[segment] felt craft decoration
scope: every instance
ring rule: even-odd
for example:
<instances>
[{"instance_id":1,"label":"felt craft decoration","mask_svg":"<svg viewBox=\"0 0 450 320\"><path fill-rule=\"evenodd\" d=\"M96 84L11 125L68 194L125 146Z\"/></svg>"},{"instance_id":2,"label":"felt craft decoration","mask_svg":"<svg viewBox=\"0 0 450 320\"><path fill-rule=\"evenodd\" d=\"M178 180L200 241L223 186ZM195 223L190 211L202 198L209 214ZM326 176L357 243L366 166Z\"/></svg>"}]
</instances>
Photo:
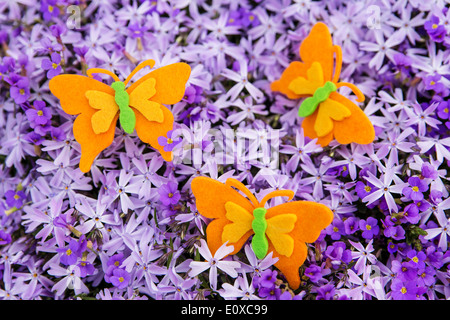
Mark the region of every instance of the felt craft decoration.
<instances>
[{"instance_id":1,"label":"felt craft decoration","mask_svg":"<svg viewBox=\"0 0 450 320\"><path fill-rule=\"evenodd\" d=\"M143 142L148 143L154 148L158 150L166 161L172 161L173 156L171 151L164 151L164 147L158 143L158 137L167 137L167 132L173 129L173 113L162 104L174 104L180 101L185 93L185 86L191 71L190 66L185 63L176 63L159 68L142 77L127 88L127 84L136 73L146 66L153 68L155 60L146 60L137 66L123 83L114 73L104 69L94 68L87 70L87 76L65 74L56 76L50 80L49 85L50 90L60 101L62 109L70 115L78 115L74 121L73 130L74 136L81 146L80 170L88 173L93 162L100 152L109 146L113 142L117 119L125 132L131 134L136 130L137 135ZM102 73L110 76L116 81L110 86L91 77L96 73Z\"/></svg>"},{"instance_id":2,"label":"felt craft decoration","mask_svg":"<svg viewBox=\"0 0 450 320\"><path fill-rule=\"evenodd\" d=\"M360 144L369 144L375 139L374 127L368 118L358 106L347 98L337 92L338 87L348 86L355 93L358 102L363 102L365 98L363 94L354 84L343 82L338 82L342 65L342 51L340 46L332 44L332 38L327 26L320 22L313 26L312 30L300 45L299 53L302 61L292 61L284 71L279 79L271 83L271 90L283 93L290 99L306 98L301 102L298 113L299 117L304 117L302 124L305 135L312 139L317 138L320 146L327 146L335 138L340 144L347 144L353 142ZM334 67L334 55L336 55L336 62Z\"/></svg>"},{"instance_id":3,"label":"felt craft decoration","mask_svg":"<svg viewBox=\"0 0 450 320\"><path fill-rule=\"evenodd\" d=\"M292 200L294 192L290 190L279 190L269 193L259 202L253 194L238 180L231 178L227 179L225 184L207 177L195 177L191 183L191 188L196 200L197 211L203 216L213 220L207 225L206 234L208 246L213 255L222 244L233 245L235 250L230 254L236 254L253 234L251 246L257 258L262 259L271 251L278 260L275 265L285 276L291 288L296 289L300 286L299 268L307 258L307 247L305 243L311 243L317 240L321 231L329 225L333 219L332 211L323 204L307 201L292 201L266 209L265 205L269 199L279 196L288 197L288 201ZM240 190L244 195L239 194Z\"/></svg>"}]
</instances>

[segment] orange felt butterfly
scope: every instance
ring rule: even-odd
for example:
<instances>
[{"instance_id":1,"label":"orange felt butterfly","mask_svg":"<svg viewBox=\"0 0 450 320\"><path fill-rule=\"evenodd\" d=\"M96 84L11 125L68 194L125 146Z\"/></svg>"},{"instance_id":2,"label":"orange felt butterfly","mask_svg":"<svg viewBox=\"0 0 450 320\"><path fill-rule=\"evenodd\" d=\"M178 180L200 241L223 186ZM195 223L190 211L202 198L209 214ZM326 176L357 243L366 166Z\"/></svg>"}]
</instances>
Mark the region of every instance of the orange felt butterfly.
<instances>
[{"instance_id":1,"label":"orange felt butterfly","mask_svg":"<svg viewBox=\"0 0 450 320\"><path fill-rule=\"evenodd\" d=\"M338 82L342 65L342 51L340 46L332 44L332 38L327 26L320 22L314 25L310 33L301 44L299 52L302 62L298 61L291 62L281 75L280 79L271 83L271 90L280 92L292 99L306 98L299 107L299 116L304 117L302 124L305 135L312 139L317 138L320 145L327 146L334 137L340 144L347 144L353 142L360 144L369 144L375 139L375 133L372 123L360 108L347 98L335 91L340 87L347 86L356 94L358 102L363 102L365 98L361 91L354 84L343 82ZM336 53L336 64L333 71L334 55Z\"/></svg>"},{"instance_id":2,"label":"orange felt butterfly","mask_svg":"<svg viewBox=\"0 0 450 320\"><path fill-rule=\"evenodd\" d=\"M106 148L113 142L116 125L118 119L125 132L133 133L135 128L138 136L143 142L148 143L154 148L158 150L166 161L172 161L172 152L164 151L163 147L158 142L158 136L167 137L167 132L173 129L173 113L162 104L175 104L181 100L185 92L185 85L190 75L190 66L185 63L176 63L159 68L149 73L124 89L134 75L143 68L147 66L153 68L155 60L146 60L137 66L123 83L115 74L105 69L95 68L87 70L87 76L75 75L59 75L51 79L49 83L50 90L60 101L62 109L68 114L77 115L73 127L74 136L81 146L80 170L88 173L93 162L100 152ZM116 81L110 86L92 78L93 73L103 73L112 77Z\"/></svg>"},{"instance_id":3,"label":"orange felt butterfly","mask_svg":"<svg viewBox=\"0 0 450 320\"><path fill-rule=\"evenodd\" d=\"M307 201L292 201L266 209L264 207L268 200L277 196L287 196L289 201L293 198L294 192L290 190L279 190L271 192L259 202L253 194L238 180L231 178L227 179L225 184L207 177L195 177L191 183L191 188L196 200L196 205L199 213L206 218L213 219L208 225L206 231L207 242L210 250L213 255L219 247L228 241L227 245L234 245L234 251L230 254L236 254L248 239L252 236L251 244L256 256L261 259L271 252L279 260L274 264L285 276L291 288L296 289L300 286L299 268L307 258L307 247L305 243L311 243L317 240L322 229L326 228L333 220L333 215L331 210L323 204ZM245 196L241 195L240 190Z\"/></svg>"}]
</instances>

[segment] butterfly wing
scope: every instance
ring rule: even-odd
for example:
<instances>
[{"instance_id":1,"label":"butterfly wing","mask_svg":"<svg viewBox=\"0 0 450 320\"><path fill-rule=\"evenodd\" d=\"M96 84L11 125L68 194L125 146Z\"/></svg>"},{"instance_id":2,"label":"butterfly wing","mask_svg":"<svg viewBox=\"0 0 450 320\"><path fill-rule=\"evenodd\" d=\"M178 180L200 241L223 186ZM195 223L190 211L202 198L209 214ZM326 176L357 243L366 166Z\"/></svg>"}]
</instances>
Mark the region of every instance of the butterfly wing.
<instances>
[{"instance_id":1,"label":"butterfly wing","mask_svg":"<svg viewBox=\"0 0 450 320\"><path fill-rule=\"evenodd\" d=\"M100 152L106 148L113 142L116 123L119 115L115 115L109 126L105 125L107 131L97 134L92 127L92 118L98 110L91 106L86 95L86 91L95 91L102 92L114 97L114 90L106 84L88 77L77 75L58 75L50 80L49 85L50 90L60 101L62 109L67 113L73 115L78 115L74 122L73 131L76 141L80 143L81 149L80 170L84 172L88 172L93 162Z\"/></svg>"},{"instance_id":2,"label":"butterfly wing","mask_svg":"<svg viewBox=\"0 0 450 320\"><path fill-rule=\"evenodd\" d=\"M308 36L301 43L299 51L302 61L309 66L315 62L319 62L322 67L324 79L326 81L331 81L333 75L334 65L334 53L331 34L326 24L318 21L312 28Z\"/></svg>"},{"instance_id":3,"label":"butterfly wing","mask_svg":"<svg viewBox=\"0 0 450 320\"><path fill-rule=\"evenodd\" d=\"M266 215L268 221L277 216L287 215L296 215L295 225L290 232L285 234L293 238L293 250L290 256L283 255L278 252L274 243L269 236L269 252L272 251L274 256L279 258L275 266L283 273L292 289L296 289L300 286L299 268L303 263L307 256L307 248L305 243L312 243L316 241L319 236L321 231L325 228L332 222L333 216L332 212L329 208L322 204L308 201L293 201L276 206L268 209Z\"/></svg>"},{"instance_id":4,"label":"butterfly wing","mask_svg":"<svg viewBox=\"0 0 450 320\"><path fill-rule=\"evenodd\" d=\"M137 134L142 141L149 144L160 152L163 158L167 161L172 161L173 156L171 152L164 151L163 147L158 142L158 138L161 136L167 137L167 132L173 129L174 118L170 110L161 104L174 104L180 101L183 97L186 83L189 78L191 69L189 65L185 63L175 63L170 65L156 69L141 78L130 86L126 91L130 96L130 104L134 108L136 116L136 130Z\"/></svg>"},{"instance_id":5,"label":"butterfly wing","mask_svg":"<svg viewBox=\"0 0 450 320\"><path fill-rule=\"evenodd\" d=\"M318 137L322 137L327 135L333 131L335 121L340 121L347 118L351 115L351 111L344 105L332 99L328 99L319 104L317 116L314 126L314 129Z\"/></svg>"},{"instance_id":6,"label":"butterfly wing","mask_svg":"<svg viewBox=\"0 0 450 320\"><path fill-rule=\"evenodd\" d=\"M224 243L222 237L225 226L233 222L227 218L226 203L231 202L249 212L253 212L254 207L249 200L240 194L234 188L208 177L195 177L191 183L191 188L196 200L197 211L203 216L212 220L208 225L206 230L207 242L212 254ZM231 254L237 253L241 248L253 231L249 229L237 242L228 244L234 246L234 250Z\"/></svg>"},{"instance_id":7,"label":"butterfly wing","mask_svg":"<svg viewBox=\"0 0 450 320\"><path fill-rule=\"evenodd\" d=\"M222 237L222 243L227 241L231 244L238 242L242 238L252 229L253 214L248 211L242 207L233 202L230 201L225 203L226 213L226 218L232 223L225 225L223 230Z\"/></svg>"},{"instance_id":8,"label":"butterfly wing","mask_svg":"<svg viewBox=\"0 0 450 320\"><path fill-rule=\"evenodd\" d=\"M347 98L336 92L332 92L326 102L330 102L334 105L339 104L342 110L331 110L331 104L328 109L337 114L341 113L342 118L340 121L338 116L334 116L335 120L328 116L328 111L323 109L323 102L312 115L303 119L302 126L306 136L310 137L311 139L318 138L317 143L323 146L327 146L334 137L340 144L347 144L352 142L360 144L370 144L375 138L375 131L373 125L363 111L354 103ZM322 131L316 130L319 123L323 124ZM332 121L332 124L328 123L325 127L326 121ZM319 137L319 133L324 135ZM350 115L347 115L349 111Z\"/></svg>"},{"instance_id":9,"label":"butterfly wing","mask_svg":"<svg viewBox=\"0 0 450 320\"><path fill-rule=\"evenodd\" d=\"M154 78L149 78L144 81L131 92L129 96L130 100L129 105L137 110L144 116L146 120L150 121L154 121L159 123L163 122L164 118L164 114L161 108L161 104L157 102L149 100L156 94L156 87L155 89L156 79Z\"/></svg>"},{"instance_id":10,"label":"butterfly wing","mask_svg":"<svg viewBox=\"0 0 450 320\"><path fill-rule=\"evenodd\" d=\"M375 137L375 131L373 125L370 120L361 108L347 98L336 92L331 93L329 98L345 106L350 111L351 115L341 121L334 121L334 136L337 141L342 144L347 144L352 142L360 144L368 144L374 141Z\"/></svg>"},{"instance_id":11,"label":"butterfly wing","mask_svg":"<svg viewBox=\"0 0 450 320\"><path fill-rule=\"evenodd\" d=\"M113 120L119 111L119 107L115 101L115 97L107 93L100 91L92 90L88 90L85 95L88 100L91 107L98 110L93 115L91 119L91 123L94 133L98 134L106 132L109 128Z\"/></svg>"},{"instance_id":12,"label":"butterfly wing","mask_svg":"<svg viewBox=\"0 0 450 320\"><path fill-rule=\"evenodd\" d=\"M308 36L303 41L300 47L299 51L302 62L296 61L291 62L287 68L283 72L279 80L277 80L271 83L271 90L281 92L291 99L298 99L309 95L311 94L300 93L302 94L296 93L290 87L292 82L299 77L304 78L308 78L308 71L314 62L319 63L322 68L323 81L326 82L331 80L333 75L334 55L332 40L328 27L323 23L319 22L313 26Z\"/></svg>"},{"instance_id":13,"label":"butterfly wing","mask_svg":"<svg viewBox=\"0 0 450 320\"><path fill-rule=\"evenodd\" d=\"M280 254L289 257L292 253L294 249L294 239L288 234L294 229L297 218L296 214L281 214L273 217L267 220L267 225L266 234L270 240L273 245L274 249Z\"/></svg>"}]
</instances>

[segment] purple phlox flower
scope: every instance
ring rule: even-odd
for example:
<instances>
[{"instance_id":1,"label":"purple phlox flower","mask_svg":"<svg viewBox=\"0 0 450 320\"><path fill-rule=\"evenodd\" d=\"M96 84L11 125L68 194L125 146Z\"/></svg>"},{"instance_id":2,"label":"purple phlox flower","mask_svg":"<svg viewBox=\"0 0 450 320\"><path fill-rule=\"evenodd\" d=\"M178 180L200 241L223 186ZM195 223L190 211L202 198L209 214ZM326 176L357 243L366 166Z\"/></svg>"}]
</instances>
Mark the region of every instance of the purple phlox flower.
<instances>
[{"instance_id":1,"label":"purple phlox flower","mask_svg":"<svg viewBox=\"0 0 450 320\"><path fill-rule=\"evenodd\" d=\"M357 249L357 251L353 251L351 252L352 260L358 259L354 267L358 275L362 273L363 273L365 267L368 261L372 264L376 263L377 259L371 252L373 252L374 248L372 244L373 243L373 239L369 241L365 249L363 246L360 242L354 242L350 240L349 241L352 245L353 247Z\"/></svg>"},{"instance_id":2,"label":"purple phlox flower","mask_svg":"<svg viewBox=\"0 0 450 320\"><path fill-rule=\"evenodd\" d=\"M157 275L167 275L167 268L159 266L155 261L164 253L155 247L154 236L156 227L151 227L148 229L140 232L135 236L124 240L125 245L132 250L130 255L123 261L123 265L128 273L132 273L136 276L135 281L139 282L144 278L146 289L153 293L157 292L157 288L155 284L159 282Z\"/></svg>"},{"instance_id":3,"label":"purple phlox flower","mask_svg":"<svg viewBox=\"0 0 450 320\"><path fill-rule=\"evenodd\" d=\"M286 165L287 169L292 172L297 170L299 162L304 162L305 159L310 157L310 154L321 152L324 149L316 143L318 141L316 139L310 140L304 136L304 132L302 128L301 128L296 131L296 135L295 146L287 145L282 145L282 148L279 153L283 153L291 155Z\"/></svg>"},{"instance_id":4,"label":"purple phlox flower","mask_svg":"<svg viewBox=\"0 0 450 320\"><path fill-rule=\"evenodd\" d=\"M335 295L335 285L332 283L328 283L328 284L318 287L315 289L317 294L316 299L317 300L333 300L333 299Z\"/></svg>"},{"instance_id":5,"label":"purple phlox flower","mask_svg":"<svg viewBox=\"0 0 450 320\"><path fill-rule=\"evenodd\" d=\"M11 83L10 94L11 96L17 104L21 104L27 101L30 96L30 91L29 82L28 78L17 76L19 77L13 80L17 80L12 84Z\"/></svg>"},{"instance_id":6,"label":"purple phlox flower","mask_svg":"<svg viewBox=\"0 0 450 320\"><path fill-rule=\"evenodd\" d=\"M277 279L278 272L275 270L274 270L267 269L262 272L260 277L258 278L257 285L260 287L271 288L274 286Z\"/></svg>"},{"instance_id":7,"label":"purple phlox flower","mask_svg":"<svg viewBox=\"0 0 450 320\"><path fill-rule=\"evenodd\" d=\"M427 266L423 268L419 270L418 269L417 277L416 282L417 280L417 285L420 287L428 286L429 287L435 284L436 282L436 271L434 267L430 266Z\"/></svg>"},{"instance_id":8,"label":"purple phlox flower","mask_svg":"<svg viewBox=\"0 0 450 320\"><path fill-rule=\"evenodd\" d=\"M255 105L253 104L253 100L251 96L247 96L243 102L240 98L236 100L230 105L238 107L241 111L235 112L230 114L226 120L228 123L229 121L231 125L235 125L245 120L250 120L255 121L255 115L267 115L268 111L264 110L267 108L263 104Z\"/></svg>"},{"instance_id":9,"label":"purple phlox flower","mask_svg":"<svg viewBox=\"0 0 450 320\"><path fill-rule=\"evenodd\" d=\"M17 208L21 208L24 203L26 199L26 194L21 190L9 190L5 192L5 200L8 207L13 208L13 207Z\"/></svg>"},{"instance_id":10,"label":"purple phlox flower","mask_svg":"<svg viewBox=\"0 0 450 320\"><path fill-rule=\"evenodd\" d=\"M418 131L418 136L425 136L429 127L436 129L440 128L438 126L442 121L437 120L435 116L435 111L439 105L437 103L433 103L425 109L416 102L412 107L405 109L406 112L411 119L405 123L409 126L417 125Z\"/></svg>"},{"instance_id":11,"label":"purple phlox flower","mask_svg":"<svg viewBox=\"0 0 450 320\"><path fill-rule=\"evenodd\" d=\"M339 240L343 234L344 236L345 234L345 232L344 223L340 220L335 219L325 230L328 235L330 235L331 239L334 240Z\"/></svg>"},{"instance_id":12,"label":"purple phlox flower","mask_svg":"<svg viewBox=\"0 0 450 320\"><path fill-rule=\"evenodd\" d=\"M417 252L417 251L413 249L409 250L407 254L407 258L410 260L404 263L406 264L412 268L418 269L422 269L426 266L425 265L426 254L422 251Z\"/></svg>"},{"instance_id":13,"label":"purple phlox flower","mask_svg":"<svg viewBox=\"0 0 450 320\"><path fill-rule=\"evenodd\" d=\"M399 278L392 280L391 287L391 295L392 299L397 300L416 300L417 288L416 283L412 281L406 281L402 280Z\"/></svg>"},{"instance_id":14,"label":"purple phlox flower","mask_svg":"<svg viewBox=\"0 0 450 320\"><path fill-rule=\"evenodd\" d=\"M363 199L364 198L375 191L376 189L372 183L368 182L365 183L361 181L357 181L355 186L355 190L359 198Z\"/></svg>"},{"instance_id":15,"label":"purple phlox flower","mask_svg":"<svg viewBox=\"0 0 450 320\"><path fill-rule=\"evenodd\" d=\"M41 0L40 11L42 12L44 20L49 22L52 18L60 16L59 15L60 11L57 5L57 0L43 0L42 2Z\"/></svg>"},{"instance_id":16,"label":"purple phlox flower","mask_svg":"<svg viewBox=\"0 0 450 320\"><path fill-rule=\"evenodd\" d=\"M50 121L52 116L50 107L46 107L46 105L44 101L35 100L33 103L33 107L27 109L25 113L26 113L27 117L30 122L30 127L34 128L37 126L43 126L47 125Z\"/></svg>"},{"instance_id":17,"label":"purple phlox flower","mask_svg":"<svg viewBox=\"0 0 450 320\"><path fill-rule=\"evenodd\" d=\"M148 32L148 28L145 24L141 26L137 21L136 23L129 24L128 28L130 36L135 39L136 38L142 38L144 35L147 30Z\"/></svg>"},{"instance_id":18,"label":"purple phlox flower","mask_svg":"<svg viewBox=\"0 0 450 320\"><path fill-rule=\"evenodd\" d=\"M243 273L251 273L252 277L256 278L261 276L262 272L270 267L275 264L278 260L278 258L273 258L273 252L269 252L262 260L257 259L256 255L250 245L245 245L244 249L247 259L250 264L251 265L241 262L241 267L237 269L238 272ZM253 283L256 284L258 280L253 280Z\"/></svg>"},{"instance_id":19,"label":"purple phlox flower","mask_svg":"<svg viewBox=\"0 0 450 320\"><path fill-rule=\"evenodd\" d=\"M86 247L86 246L81 240L80 242L74 239L71 239L69 243L68 247L61 248L57 248L56 251L63 254L60 257L60 262L65 265L74 265L77 261Z\"/></svg>"},{"instance_id":20,"label":"purple phlox flower","mask_svg":"<svg viewBox=\"0 0 450 320\"><path fill-rule=\"evenodd\" d=\"M163 150L167 152L168 152L172 151L175 147L177 145L182 141L182 138L180 137L176 138L178 139L173 139L172 136L173 130L171 130L167 132L167 137L162 136L158 137L158 142L160 146L163 146Z\"/></svg>"},{"instance_id":21,"label":"purple phlox flower","mask_svg":"<svg viewBox=\"0 0 450 320\"><path fill-rule=\"evenodd\" d=\"M383 233L385 237L390 237L394 239L395 240L400 240L405 238L405 232L403 228L399 225L397 223L397 219L393 218L392 216L388 215L382 223L383 223L384 227L384 231ZM395 247L391 247L392 250L396 249Z\"/></svg>"},{"instance_id":22,"label":"purple phlox flower","mask_svg":"<svg viewBox=\"0 0 450 320\"><path fill-rule=\"evenodd\" d=\"M109 277L110 281L116 288L121 289L125 289L128 285L130 281L131 277L129 273L125 270L121 268L116 268L112 271L112 275Z\"/></svg>"},{"instance_id":23,"label":"purple phlox flower","mask_svg":"<svg viewBox=\"0 0 450 320\"><path fill-rule=\"evenodd\" d=\"M431 39L436 42L442 42L447 33L447 31L444 25L440 25L440 20L437 16L433 15L432 15L430 20L429 20L424 23L424 27Z\"/></svg>"},{"instance_id":24,"label":"purple phlox flower","mask_svg":"<svg viewBox=\"0 0 450 320\"><path fill-rule=\"evenodd\" d=\"M372 217L368 217L367 220L361 219L359 222L359 227L362 232L362 237L365 239L371 239L375 236L378 235L379 231L378 220Z\"/></svg>"},{"instance_id":25,"label":"purple phlox flower","mask_svg":"<svg viewBox=\"0 0 450 320\"><path fill-rule=\"evenodd\" d=\"M389 153L389 163L393 163L398 164L399 160L398 155L399 151L406 152L413 152L413 148L416 144L413 142L408 142L409 138L413 133L415 136L415 131L411 126L399 133L394 132L396 131L389 131L387 134L387 139L377 145L381 146L377 152L378 158L385 158Z\"/></svg>"},{"instance_id":26,"label":"purple phlox flower","mask_svg":"<svg viewBox=\"0 0 450 320\"><path fill-rule=\"evenodd\" d=\"M42 69L47 71L47 78L50 79L61 73L62 69L61 64L60 66L61 61L61 57L57 52L53 52L52 54L51 52L51 59L45 58L42 60L42 64L41 65Z\"/></svg>"},{"instance_id":27,"label":"purple phlox flower","mask_svg":"<svg viewBox=\"0 0 450 320\"><path fill-rule=\"evenodd\" d=\"M433 75L429 75L425 77L424 81L426 90L433 90L437 93L442 93L445 89L445 88L444 84L440 82L441 78L441 75L439 74L435 74Z\"/></svg>"},{"instance_id":28,"label":"purple phlox flower","mask_svg":"<svg viewBox=\"0 0 450 320\"><path fill-rule=\"evenodd\" d=\"M222 285L223 290L219 290L220 295L227 300L229 299L234 300L239 298L242 300L261 300L255 293L255 287L252 281L249 285L248 281L247 276L243 275L242 277L238 277L235 281L233 286L227 282Z\"/></svg>"},{"instance_id":29,"label":"purple phlox flower","mask_svg":"<svg viewBox=\"0 0 450 320\"><path fill-rule=\"evenodd\" d=\"M304 275L308 277L311 282L316 283L323 279L323 272L321 267L317 265L313 264L305 268Z\"/></svg>"},{"instance_id":30,"label":"purple phlox flower","mask_svg":"<svg viewBox=\"0 0 450 320\"><path fill-rule=\"evenodd\" d=\"M121 221L117 221L112 213L108 213L106 209L107 207L101 200L97 200L95 210L93 207L93 201L89 202L86 197L80 197L78 203L74 206L78 211L86 217L82 224L76 229L85 235L94 228L103 234L104 239L108 237L105 225L119 225Z\"/></svg>"},{"instance_id":31,"label":"purple phlox flower","mask_svg":"<svg viewBox=\"0 0 450 320\"><path fill-rule=\"evenodd\" d=\"M0 245L3 245L11 243L12 237L11 239L11 234L8 233L3 230L0 230Z\"/></svg>"},{"instance_id":32,"label":"purple phlox flower","mask_svg":"<svg viewBox=\"0 0 450 320\"><path fill-rule=\"evenodd\" d=\"M197 261L192 261L189 265L191 269L188 276L193 277L209 269L209 282L214 291L217 287L217 273L219 269L235 279L238 275L236 269L240 267L240 262L234 261L221 260L228 255L234 250L234 246L227 246L227 243L225 243L215 252L214 257L211 253L205 240L201 239L201 246L196 246L199 251L200 255L206 260L205 262Z\"/></svg>"},{"instance_id":33,"label":"purple phlox flower","mask_svg":"<svg viewBox=\"0 0 450 320\"><path fill-rule=\"evenodd\" d=\"M367 202L368 205L383 197L385 198L389 211L390 212L394 211L398 213L398 208L393 197L391 193L401 193L403 189L407 184L401 181L395 174L394 168L386 168L382 180L377 178L370 171L365 179L377 188L377 190L363 198L363 202ZM392 183L395 179L395 183L393 186Z\"/></svg>"},{"instance_id":34,"label":"purple phlox flower","mask_svg":"<svg viewBox=\"0 0 450 320\"><path fill-rule=\"evenodd\" d=\"M351 269L348 270L348 283L349 289L341 289L342 293L344 293L353 300L366 300L371 299L369 296L376 297L374 285L378 284L371 279L371 272L373 271L371 266L365 266L362 275L362 279Z\"/></svg>"},{"instance_id":35,"label":"purple phlox flower","mask_svg":"<svg viewBox=\"0 0 450 320\"><path fill-rule=\"evenodd\" d=\"M450 102L448 101L443 101L440 101L437 108L437 112L436 112L439 118L445 120L449 120L450 116Z\"/></svg>"},{"instance_id":36,"label":"purple phlox flower","mask_svg":"<svg viewBox=\"0 0 450 320\"><path fill-rule=\"evenodd\" d=\"M450 147L450 137L440 139L438 138L428 137L426 136L421 138L417 143L421 150L419 151L422 153L427 153L433 146L436 154L436 159L441 163L442 163L444 158L448 160L450 160L450 152L447 147Z\"/></svg>"},{"instance_id":37,"label":"purple phlox flower","mask_svg":"<svg viewBox=\"0 0 450 320\"><path fill-rule=\"evenodd\" d=\"M344 220L344 229L346 234L349 235L353 234L354 233L359 230L359 219L354 217L348 217L348 218Z\"/></svg>"},{"instance_id":38,"label":"purple phlox flower","mask_svg":"<svg viewBox=\"0 0 450 320\"><path fill-rule=\"evenodd\" d=\"M428 189L428 184L426 181L414 176L415 177L410 177L408 180L409 186L403 188L402 192L407 198L412 200L416 202L421 201L425 198L424 197L423 193L427 191Z\"/></svg>"},{"instance_id":39,"label":"purple phlox flower","mask_svg":"<svg viewBox=\"0 0 450 320\"><path fill-rule=\"evenodd\" d=\"M176 182L170 181L166 184L163 184L158 190L159 195L160 193L160 200L164 205L168 206L172 204L173 205L177 204L180 199L181 199L181 195L179 191L178 190L178 185Z\"/></svg>"},{"instance_id":40,"label":"purple phlox flower","mask_svg":"<svg viewBox=\"0 0 450 320\"><path fill-rule=\"evenodd\" d=\"M248 80L248 66L246 60L241 60L239 73L230 69L226 69L222 71L222 76L236 82L236 83L232 88L228 90L227 95L230 99L230 100L235 101L238 96L242 91L245 88L253 98L256 102L260 103L264 100L264 96L263 92L254 85Z\"/></svg>"},{"instance_id":41,"label":"purple phlox flower","mask_svg":"<svg viewBox=\"0 0 450 320\"><path fill-rule=\"evenodd\" d=\"M422 164L421 170L421 174L424 178L428 178L434 180L438 178L438 172L432 164L425 162Z\"/></svg>"},{"instance_id":42,"label":"purple phlox flower","mask_svg":"<svg viewBox=\"0 0 450 320\"><path fill-rule=\"evenodd\" d=\"M348 264L352 259L351 251L347 249L345 243L341 241L338 241L333 243L333 245L328 246L324 254L330 261L334 269L338 269L341 264L341 263Z\"/></svg>"},{"instance_id":43,"label":"purple phlox flower","mask_svg":"<svg viewBox=\"0 0 450 320\"><path fill-rule=\"evenodd\" d=\"M443 252L447 251L447 245L448 241L447 238L450 237L450 218L447 218L447 217L443 210L442 211L438 211L436 215L439 225L439 227L426 229L427 235L424 236L425 239L429 240L434 238L440 235L439 240L438 247L442 249ZM446 202L448 202L448 199L440 203L442 204Z\"/></svg>"},{"instance_id":44,"label":"purple phlox flower","mask_svg":"<svg viewBox=\"0 0 450 320\"><path fill-rule=\"evenodd\" d=\"M186 88L184 96L182 100L188 103L188 104L199 103L201 102L202 98L203 89L200 87L195 85L191 85Z\"/></svg>"},{"instance_id":45,"label":"purple phlox flower","mask_svg":"<svg viewBox=\"0 0 450 320\"><path fill-rule=\"evenodd\" d=\"M408 56L401 53L396 53L394 56L394 62L398 69L402 74L409 74L410 68L412 63L412 59Z\"/></svg>"},{"instance_id":46,"label":"purple phlox flower","mask_svg":"<svg viewBox=\"0 0 450 320\"><path fill-rule=\"evenodd\" d=\"M386 55L391 61L394 61L393 58L397 51L392 48L398 45L402 41L404 37L404 33L400 32L396 32L392 33L388 39L385 39L383 32L380 30L375 30L374 34L375 38L375 43L366 41L361 41L359 46L361 50L373 52L377 52L370 61L368 65L371 68L375 67L376 70L379 70L383 64Z\"/></svg>"}]
</instances>

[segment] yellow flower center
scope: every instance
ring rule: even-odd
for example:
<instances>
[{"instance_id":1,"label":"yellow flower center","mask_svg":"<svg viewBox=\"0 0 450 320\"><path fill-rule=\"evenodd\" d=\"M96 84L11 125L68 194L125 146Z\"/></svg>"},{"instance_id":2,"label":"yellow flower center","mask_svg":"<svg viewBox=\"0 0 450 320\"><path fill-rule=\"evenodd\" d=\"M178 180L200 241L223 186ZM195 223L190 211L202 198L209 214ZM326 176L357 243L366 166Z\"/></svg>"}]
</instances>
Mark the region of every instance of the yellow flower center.
<instances>
[{"instance_id":1,"label":"yellow flower center","mask_svg":"<svg viewBox=\"0 0 450 320\"><path fill-rule=\"evenodd\" d=\"M402 287L401 292L403 294L405 294L407 291L408 290L404 287Z\"/></svg>"},{"instance_id":2,"label":"yellow flower center","mask_svg":"<svg viewBox=\"0 0 450 320\"><path fill-rule=\"evenodd\" d=\"M446 107L444 110L445 113L448 113L449 111L448 107L447 109Z\"/></svg>"},{"instance_id":3,"label":"yellow flower center","mask_svg":"<svg viewBox=\"0 0 450 320\"><path fill-rule=\"evenodd\" d=\"M16 194L15 196L14 194L14 199L17 200L21 197L20 196Z\"/></svg>"},{"instance_id":4,"label":"yellow flower center","mask_svg":"<svg viewBox=\"0 0 450 320\"><path fill-rule=\"evenodd\" d=\"M48 8L48 10L51 14L53 12L54 8L53 6L49 5Z\"/></svg>"},{"instance_id":5,"label":"yellow flower center","mask_svg":"<svg viewBox=\"0 0 450 320\"><path fill-rule=\"evenodd\" d=\"M38 111L37 112L38 117L39 116L43 116L43 112L44 111L40 110Z\"/></svg>"},{"instance_id":6,"label":"yellow flower center","mask_svg":"<svg viewBox=\"0 0 450 320\"><path fill-rule=\"evenodd\" d=\"M170 198L174 197L173 196L173 193L169 193L168 196Z\"/></svg>"},{"instance_id":7,"label":"yellow flower center","mask_svg":"<svg viewBox=\"0 0 450 320\"><path fill-rule=\"evenodd\" d=\"M114 264L117 268L119 265L119 261L115 261Z\"/></svg>"},{"instance_id":8,"label":"yellow flower center","mask_svg":"<svg viewBox=\"0 0 450 320\"><path fill-rule=\"evenodd\" d=\"M412 262L413 260L416 264L419 260L418 257L414 256L416 257L412 258Z\"/></svg>"},{"instance_id":9,"label":"yellow flower center","mask_svg":"<svg viewBox=\"0 0 450 320\"><path fill-rule=\"evenodd\" d=\"M366 225L366 229L369 230L371 230L371 226L370 225Z\"/></svg>"},{"instance_id":10,"label":"yellow flower center","mask_svg":"<svg viewBox=\"0 0 450 320\"><path fill-rule=\"evenodd\" d=\"M123 277L119 277L118 281L119 279L119 282L123 282L124 280L124 278Z\"/></svg>"},{"instance_id":11,"label":"yellow flower center","mask_svg":"<svg viewBox=\"0 0 450 320\"><path fill-rule=\"evenodd\" d=\"M412 187L412 189L414 192L418 192L419 190L420 189L416 186Z\"/></svg>"},{"instance_id":12,"label":"yellow flower center","mask_svg":"<svg viewBox=\"0 0 450 320\"><path fill-rule=\"evenodd\" d=\"M167 141L168 144L172 144L173 142L174 141L170 138L168 138Z\"/></svg>"},{"instance_id":13,"label":"yellow flower center","mask_svg":"<svg viewBox=\"0 0 450 320\"><path fill-rule=\"evenodd\" d=\"M250 15L249 18L250 21L253 21L255 17L252 15Z\"/></svg>"},{"instance_id":14,"label":"yellow flower center","mask_svg":"<svg viewBox=\"0 0 450 320\"><path fill-rule=\"evenodd\" d=\"M432 27L432 29L435 29L439 26L437 24L433 24Z\"/></svg>"},{"instance_id":15,"label":"yellow flower center","mask_svg":"<svg viewBox=\"0 0 450 320\"><path fill-rule=\"evenodd\" d=\"M59 66L55 63L52 63L53 70L54 69L55 69Z\"/></svg>"},{"instance_id":16,"label":"yellow flower center","mask_svg":"<svg viewBox=\"0 0 450 320\"><path fill-rule=\"evenodd\" d=\"M334 227L333 230L334 232L338 232L340 230L336 227Z\"/></svg>"},{"instance_id":17,"label":"yellow flower center","mask_svg":"<svg viewBox=\"0 0 450 320\"><path fill-rule=\"evenodd\" d=\"M371 191L371 187L369 186L367 186L364 188L366 192L370 192Z\"/></svg>"},{"instance_id":18,"label":"yellow flower center","mask_svg":"<svg viewBox=\"0 0 450 320\"><path fill-rule=\"evenodd\" d=\"M69 248L66 252L66 255L70 256L72 254L72 250L70 249Z\"/></svg>"},{"instance_id":19,"label":"yellow flower center","mask_svg":"<svg viewBox=\"0 0 450 320\"><path fill-rule=\"evenodd\" d=\"M20 95L24 95L25 91L24 89L20 89L19 91Z\"/></svg>"}]
</instances>

